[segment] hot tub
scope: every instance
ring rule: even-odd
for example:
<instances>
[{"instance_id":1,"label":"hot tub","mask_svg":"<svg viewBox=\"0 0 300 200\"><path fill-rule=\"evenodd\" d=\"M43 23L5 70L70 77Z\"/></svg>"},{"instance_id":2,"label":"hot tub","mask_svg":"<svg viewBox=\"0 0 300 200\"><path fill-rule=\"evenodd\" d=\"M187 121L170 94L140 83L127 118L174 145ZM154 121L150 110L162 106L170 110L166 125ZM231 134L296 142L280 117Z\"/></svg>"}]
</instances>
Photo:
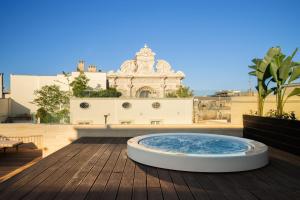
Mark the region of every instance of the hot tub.
<instances>
[{"instance_id":1,"label":"hot tub","mask_svg":"<svg viewBox=\"0 0 300 200\"><path fill-rule=\"evenodd\" d=\"M252 170L262 167L268 164L268 147L262 143L256 141L243 138L222 135L197 133L159 133L155 134L145 135L132 138L127 143L127 152L129 157L135 161L143 164L161 168L176 170L196 172L230 172Z\"/></svg>"}]
</instances>

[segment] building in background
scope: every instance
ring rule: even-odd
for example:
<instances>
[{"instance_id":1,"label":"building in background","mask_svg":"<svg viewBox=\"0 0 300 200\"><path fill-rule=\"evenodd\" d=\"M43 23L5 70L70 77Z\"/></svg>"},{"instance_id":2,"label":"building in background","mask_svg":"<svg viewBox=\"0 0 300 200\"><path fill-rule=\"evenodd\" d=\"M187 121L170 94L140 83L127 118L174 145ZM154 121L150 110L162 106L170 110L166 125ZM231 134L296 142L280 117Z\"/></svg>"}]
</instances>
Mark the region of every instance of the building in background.
<instances>
[{"instance_id":1,"label":"building in background","mask_svg":"<svg viewBox=\"0 0 300 200\"><path fill-rule=\"evenodd\" d=\"M254 96L254 92L251 90L246 91L234 90L221 90L216 92L212 95L210 96L215 97L227 97L242 96Z\"/></svg>"},{"instance_id":2,"label":"building in background","mask_svg":"<svg viewBox=\"0 0 300 200\"><path fill-rule=\"evenodd\" d=\"M231 118L231 112L230 114L231 106L231 98L229 97L202 97L196 96L198 97L194 97L193 111L194 111L193 119L194 123L200 123L207 120L222 120L225 122L230 122Z\"/></svg>"},{"instance_id":3,"label":"building in background","mask_svg":"<svg viewBox=\"0 0 300 200\"><path fill-rule=\"evenodd\" d=\"M89 80L88 85L93 88L102 89L106 89L107 84L106 83L106 73L101 72L97 71L96 66L89 66L87 70L85 70L84 62L80 60L77 66L77 71L70 73L70 77L68 78L63 74L59 74L52 76L28 75L10 75L10 93L12 101L11 104L11 112L13 116L25 115L29 115L36 112L37 108L33 103L34 95L34 91L41 89L44 85L52 85L54 84L60 86L61 91L62 90L66 91L70 90L69 85L80 73L80 72L84 72Z\"/></svg>"},{"instance_id":4,"label":"building in background","mask_svg":"<svg viewBox=\"0 0 300 200\"><path fill-rule=\"evenodd\" d=\"M120 70L116 71L117 72L112 71L108 72L107 77L110 87L115 87L121 92L123 97L138 97L145 98L149 97L156 98L161 98L165 97L167 93L172 92L177 89L182 85L181 81L185 76L183 72L179 71L175 72L167 61L163 60L155 60L155 54L146 44L140 51L136 53L135 58L131 60L127 60L121 65Z\"/></svg>"},{"instance_id":5,"label":"building in background","mask_svg":"<svg viewBox=\"0 0 300 200\"><path fill-rule=\"evenodd\" d=\"M10 107L11 100L8 96L6 91L4 91L4 74L2 73L0 73L0 123L5 121L10 114L10 110L11 106Z\"/></svg>"},{"instance_id":6,"label":"building in background","mask_svg":"<svg viewBox=\"0 0 300 200\"><path fill-rule=\"evenodd\" d=\"M0 73L0 99L5 98L4 93L4 77L3 73Z\"/></svg>"}]
</instances>

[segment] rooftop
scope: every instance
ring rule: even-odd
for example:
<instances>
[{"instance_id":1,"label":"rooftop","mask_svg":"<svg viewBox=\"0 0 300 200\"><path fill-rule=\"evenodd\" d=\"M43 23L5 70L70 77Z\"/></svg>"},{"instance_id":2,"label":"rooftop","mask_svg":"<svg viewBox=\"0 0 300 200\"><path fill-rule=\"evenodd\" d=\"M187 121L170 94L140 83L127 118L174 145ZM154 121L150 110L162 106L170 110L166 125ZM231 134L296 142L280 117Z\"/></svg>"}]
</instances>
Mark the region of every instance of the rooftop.
<instances>
[{"instance_id":1,"label":"rooftop","mask_svg":"<svg viewBox=\"0 0 300 200\"><path fill-rule=\"evenodd\" d=\"M300 199L300 176L299 172L300 162L300 157L272 148L270 150L270 164L263 168L256 170L246 172L232 173L220 173L216 174L206 173L197 173L183 172L161 169L140 164L133 161L127 158L126 149L126 142L128 138L107 138L81 138L40 161L31 167L23 171L0 185L0 199L97 199L172 199L275 199Z\"/></svg>"}]
</instances>

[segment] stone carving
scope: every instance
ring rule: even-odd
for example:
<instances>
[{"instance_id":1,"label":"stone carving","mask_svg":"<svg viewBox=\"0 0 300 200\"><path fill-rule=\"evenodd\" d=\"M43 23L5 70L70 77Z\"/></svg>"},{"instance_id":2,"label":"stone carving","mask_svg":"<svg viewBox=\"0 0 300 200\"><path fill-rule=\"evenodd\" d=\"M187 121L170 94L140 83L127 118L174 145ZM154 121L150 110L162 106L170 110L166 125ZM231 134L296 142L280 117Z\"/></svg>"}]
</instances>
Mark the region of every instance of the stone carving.
<instances>
[{"instance_id":1,"label":"stone carving","mask_svg":"<svg viewBox=\"0 0 300 200\"><path fill-rule=\"evenodd\" d=\"M171 66L167 61L163 60L158 60L156 65L156 69L158 73L163 74L168 74L173 71L171 71Z\"/></svg>"},{"instance_id":2,"label":"stone carving","mask_svg":"<svg viewBox=\"0 0 300 200\"><path fill-rule=\"evenodd\" d=\"M120 68L120 71L123 73L128 74L132 74L136 72L137 68L135 60L128 60L124 62L123 63Z\"/></svg>"},{"instance_id":3,"label":"stone carving","mask_svg":"<svg viewBox=\"0 0 300 200\"><path fill-rule=\"evenodd\" d=\"M172 69L171 65L165 60L157 60L155 67L155 53L146 45L137 52L134 59L124 61L117 72L111 71L107 72L107 77L109 84L115 86L122 91L122 96L137 97L164 97L165 89L172 91L176 90L176 86L181 85L181 80L185 77L184 73L180 71L176 72Z\"/></svg>"},{"instance_id":4,"label":"stone carving","mask_svg":"<svg viewBox=\"0 0 300 200\"><path fill-rule=\"evenodd\" d=\"M152 73L153 71L153 67L155 60L155 53L145 44L144 48L141 48L139 52L136 53L136 59L137 69L137 73Z\"/></svg>"}]
</instances>

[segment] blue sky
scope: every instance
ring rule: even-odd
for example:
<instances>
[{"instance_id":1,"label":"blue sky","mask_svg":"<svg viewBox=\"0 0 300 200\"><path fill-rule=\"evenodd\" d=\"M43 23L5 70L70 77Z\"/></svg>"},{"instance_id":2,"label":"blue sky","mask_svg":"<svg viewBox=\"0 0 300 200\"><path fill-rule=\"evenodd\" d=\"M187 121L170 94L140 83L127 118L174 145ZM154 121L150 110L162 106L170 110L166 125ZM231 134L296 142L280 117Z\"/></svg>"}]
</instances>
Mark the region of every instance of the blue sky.
<instances>
[{"instance_id":1,"label":"blue sky","mask_svg":"<svg viewBox=\"0 0 300 200\"><path fill-rule=\"evenodd\" d=\"M183 71L186 75L185 84L196 90L243 89L247 89L249 84L248 70L247 66L251 63L251 59L255 57L262 57L269 47L280 45L285 53L291 53L296 47L300 47L300 1L284 0L209 0L205 1L173 0L147 1L135 0L80 1L72 0L28 0L24 1L6 0L0 0L0 72L5 73L5 86L9 88L9 74L29 74L52 75L65 71L73 71L78 60L83 59L88 64L94 64L103 71L116 70L124 60L133 58L134 54L146 43L157 55L157 59L164 59L170 62L174 69ZM300 62L300 52L296 58ZM252 86L256 82L252 78Z\"/></svg>"}]
</instances>

